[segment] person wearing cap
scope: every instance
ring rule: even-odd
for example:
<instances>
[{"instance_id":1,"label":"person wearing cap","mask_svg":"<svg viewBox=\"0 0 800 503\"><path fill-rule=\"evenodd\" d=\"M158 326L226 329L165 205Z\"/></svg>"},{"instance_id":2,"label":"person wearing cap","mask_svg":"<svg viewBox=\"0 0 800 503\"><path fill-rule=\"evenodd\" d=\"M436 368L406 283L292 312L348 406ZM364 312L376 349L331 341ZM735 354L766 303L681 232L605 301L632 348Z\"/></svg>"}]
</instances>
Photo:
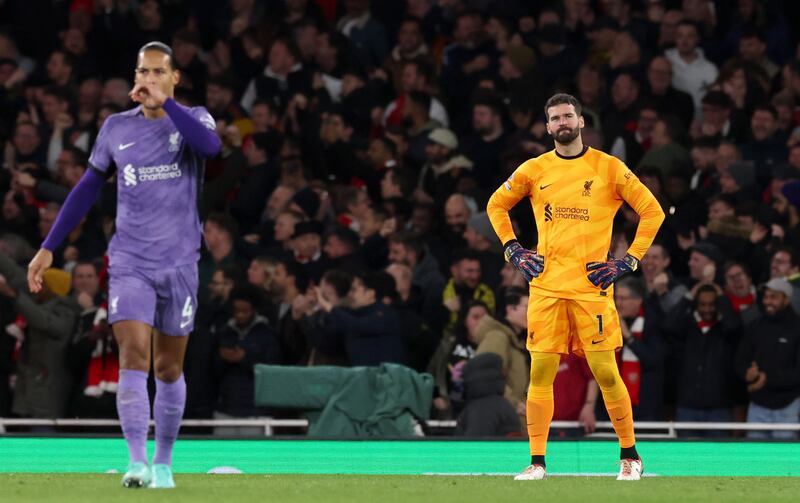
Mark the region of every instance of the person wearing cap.
<instances>
[{"instance_id":1,"label":"person wearing cap","mask_svg":"<svg viewBox=\"0 0 800 503\"><path fill-rule=\"evenodd\" d=\"M463 237L468 248L478 253L481 264L482 276L489 287L496 291L502 278L500 272L504 263L502 259L502 247L497 238L486 212L482 212L472 215L469 219Z\"/></svg>"},{"instance_id":2,"label":"person wearing cap","mask_svg":"<svg viewBox=\"0 0 800 503\"><path fill-rule=\"evenodd\" d=\"M458 180L473 169L473 162L465 156L458 153L459 142L454 132L444 128L436 128L429 133L427 137L428 141L425 150L426 163L422 166L418 180L418 186L436 200L443 200L456 191Z\"/></svg>"},{"instance_id":3,"label":"person wearing cap","mask_svg":"<svg viewBox=\"0 0 800 503\"><path fill-rule=\"evenodd\" d=\"M800 419L800 332L797 327L800 323L800 317L795 313L790 304L794 289L786 278L773 278L766 283L763 294L764 317L746 327L735 360L736 372L746 382L750 400L746 421L757 423L797 423ZM747 433L749 438L764 439L783 439L794 440L799 437L796 431L751 430Z\"/></svg>"},{"instance_id":4,"label":"person wearing cap","mask_svg":"<svg viewBox=\"0 0 800 503\"><path fill-rule=\"evenodd\" d=\"M498 354L489 352L477 356L467 361L463 368L463 383L465 402L464 409L458 416L454 435L466 437L504 437L520 433L520 420L514 408L503 396L506 386L502 357Z\"/></svg>"},{"instance_id":5,"label":"person wearing cap","mask_svg":"<svg viewBox=\"0 0 800 503\"><path fill-rule=\"evenodd\" d=\"M714 284L717 276L717 271L723 259L722 254L717 246L704 240L693 245L689 250L689 258L688 263L689 273L688 284L694 285L693 286L686 298L693 299L696 297L697 289L704 284Z\"/></svg>"},{"instance_id":6,"label":"person wearing cap","mask_svg":"<svg viewBox=\"0 0 800 503\"><path fill-rule=\"evenodd\" d=\"M327 267L327 262L322 254L322 236L324 229L323 224L314 220L301 222L295 225L294 233L289 241L288 246L293 255L294 260L305 267L310 278L317 284Z\"/></svg>"},{"instance_id":7,"label":"person wearing cap","mask_svg":"<svg viewBox=\"0 0 800 503\"><path fill-rule=\"evenodd\" d=\"M310 187L305 187L295 193L289 203L288 208L304 215L308 219L315 219L321 203L319 195Z\"/></svg>"},{"instance_id":8,"label":"person wearing cap","mask_svg":"<svg viewBox=\"0 0 800 503\"><path fill-rule=\"evenodd\" d=\"M756 196L755 192L757 188L756 183L756 165L751 161L737 161L730 165L727 170L719 173L719 180L721 193L731 197L738 203L755 200Z\"/></svg>"},{"instance_id":9,"label":"person wearing cap","mask_svg":"<svg viewBox=\"0 0 800 503\"><path fill-rule=\"evenodd\" d=\"M690 20L683 20L678 25L676 35L676 47L665 51L664 54L671 64L673 69L672 84L675 88L691 95L694 102L696 112L700 110L701 99L706 90L716 79L718 75L717 67L705 57L703 50L699 47L700 39L700 32L698 26Z\"/></svg>"},{"instance_id":10,"label":"person wearing cap","mask_svg":"<svg viewBox=\"0 0 800 503\"><path fill-rule=\"evenodd\" d=\"M791 300L792 306L796 313L800 313L800 254L797 249L787 245L780 245L774 251L770 263L770 279L777 278L786 278L794 288L794 292Z\"/></svg>"},{"instance_id":11,"label":"person wearing cap","mask_svg":"<svg viewBox=\"0 0 800 503\"><path fill-rule=\"evenodd\" d=\"M71 285L71 275L63 270L54 268L47 269L42 275L43 288L35 294L30 294L27 284L26 271L0 251L0 298L11 303L16 314L22 322L15 325L21 329L16 332L20 339L21 350L17 365L17 380L11 412L21 417L51 419L65 417L72 382L68 365L67 352L81 309L74 296L70 295Z\"/></svg>"},{"instance_id":12,"label":"person wearing cap","mask_svg":"<svg viewBox=\"0 0 800 503\"><path fill-rule=\"evenodd\" d=\"M528 289L524 287L516 287L507 289L503 300L504 312L495 315L491 305L488 315L482 317L475 328L474 341L477 345L475 350L477 355L488 353L493 353L500 356L505 377L505 387L504 396L513 408L519 414L523 409L530 379L529 358L525 346L528 335L528 328L527 309L529 297Z\"/></svg>"}]
</instances>

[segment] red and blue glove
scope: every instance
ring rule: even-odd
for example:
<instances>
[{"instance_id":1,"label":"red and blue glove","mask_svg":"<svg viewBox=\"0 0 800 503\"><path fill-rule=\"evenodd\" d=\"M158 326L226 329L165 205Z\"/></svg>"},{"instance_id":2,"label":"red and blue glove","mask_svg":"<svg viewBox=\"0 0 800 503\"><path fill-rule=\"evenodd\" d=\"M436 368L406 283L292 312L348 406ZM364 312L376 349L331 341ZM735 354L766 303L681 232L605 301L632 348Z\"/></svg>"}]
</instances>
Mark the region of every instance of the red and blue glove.
<instances>
[{"instance_id":1,"label":"red and blue glove","mask_svg":"<svg viewBox=\"0 0 800 503\"><path fill-rule=\"evenodd\" d=\"M533 279L538 277L544 270L544 257L538 254L534 251L523 248L516 240L512 240L504 245L504 252L505 260L512 263L522 274L529 284Z\"/></svg>"},{"instance_id":2,"label":"red and blue glove","mask_svg":"<svg viewBox=\"0 0 800 503\"><path fill-rule=\"evenodd\" d=\"M605 262L591 262L586 265L587 271L592 271L588 274L588 278L593 285L598 286L605 290L625 274L634 271L638 268L639 260L630 255L626 255L623 259L612 259Z\"/></svg>"}]
</instances>

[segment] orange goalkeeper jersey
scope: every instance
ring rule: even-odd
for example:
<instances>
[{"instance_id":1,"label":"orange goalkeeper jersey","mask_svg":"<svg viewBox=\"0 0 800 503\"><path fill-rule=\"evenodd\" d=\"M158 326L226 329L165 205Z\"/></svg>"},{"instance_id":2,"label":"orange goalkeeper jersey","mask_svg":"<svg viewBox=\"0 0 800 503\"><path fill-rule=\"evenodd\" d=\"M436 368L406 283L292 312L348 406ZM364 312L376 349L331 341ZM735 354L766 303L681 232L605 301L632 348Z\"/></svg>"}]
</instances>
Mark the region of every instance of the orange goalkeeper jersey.
<instances>
[{"instance_id":1,"label":"orange goalkeeper jersey","mask_svg":"<svg viewBox=\"0 0 800 503\"><path fill-rule=\"evenodd\" d=\"M545 271L531 283L531 293L545 296L581 300L601 300L606 294L588 280L586 266L589 262L607 260L611 242L614 215L625 200L640 216L636 237L627 252L640 260L653 241L664 218L664 213L653 195L619 159L592 148L586 148L582 154L571 158L561 157L554 150L522 163L502 186L495 191L488 202L487 212L495 231L503 244L516 238L508 213L522 198L529 198L533 207L539 238L536 251L545 257Z\"/></svg>"}]
</instances>

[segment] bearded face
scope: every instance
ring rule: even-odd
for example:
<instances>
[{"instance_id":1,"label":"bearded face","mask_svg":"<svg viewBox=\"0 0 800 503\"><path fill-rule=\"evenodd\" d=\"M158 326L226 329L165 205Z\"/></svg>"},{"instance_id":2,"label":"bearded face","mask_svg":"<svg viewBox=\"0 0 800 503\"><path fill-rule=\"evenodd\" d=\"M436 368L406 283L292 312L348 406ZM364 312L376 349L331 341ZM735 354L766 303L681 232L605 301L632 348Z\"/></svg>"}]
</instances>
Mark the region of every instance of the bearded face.
<instances>
[{"instance_id":1,"label":"bearded face","mask_svg":"<svg viewBox=\"0 0 800 503\"><path fill-rule=\"evenodd\" d=\"M581 128L579 127L570 128L569 126L561 126L556 132L553 136L554 140L558 143L564 145L570 144L577 138L580 133Z\"/></svg>"},{"instance_id":2,"label":"bearded face","mask_svg":"<svg viewBox=\"0 0 800 503\"><path fill-rule=\"evenodd\" d=\"M552 106L547 110L548 116L547 131L553 137L555 142L562 145L568 145L578 138L584 124L583 119L576 111L574 105L565 103Z\"/></svg>"}]
</instances>

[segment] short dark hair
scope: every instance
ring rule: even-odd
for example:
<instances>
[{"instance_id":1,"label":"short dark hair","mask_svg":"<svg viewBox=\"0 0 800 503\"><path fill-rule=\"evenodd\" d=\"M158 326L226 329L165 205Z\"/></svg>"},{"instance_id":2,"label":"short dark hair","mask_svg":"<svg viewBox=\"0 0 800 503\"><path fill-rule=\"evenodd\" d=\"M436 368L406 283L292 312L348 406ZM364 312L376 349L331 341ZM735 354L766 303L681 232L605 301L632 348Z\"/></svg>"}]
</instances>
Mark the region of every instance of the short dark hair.
<instances>
[{"instance_id":1,"label":"short dark hair","mask_svg":"<svg viewBox=\"0 0 800 503\"><path fill-rule=\"evenodd\" d=\"M387 172L392 174L392 180L400 189L402 195L408 197L413 192L417 182L416 177L412 174L410 170L402 169L394 169Z\"/></svg>"},{"instance_id":2,"label":"short dark hair","mask_svg":"<svg viewBox=\"0 0 800 503\"><path fill-rule=\"evenodd\" d=\"M633 276L628 276L621 279L617 284L618 287L623 287L629 289L635 298L640 299L645 299L647 296L647 291L645 285L640 278Z\"/></svg>"},{"instance_id":3,"label":"short dark hair","mask_svg":"<svg viewBox=\"0 0 800 503\"><path fill-rule=\"evenodd\" d=\"M222 273L223 277L229 280L233 281L234 284L238 284L243 282L244 278L241 268L234 264L228 264L230 265L225 265L216 269L215 272L218 271Z\"/></svg>"},{"instance_id":4,"label":"short dark hair","mask_svg":"<svg viewBox=\"0 0 800 503\"><path fill-rule=\"evenodd\" d=\"M742 27L742 31L740 36L740 40L745 39L749 39L756 38L762 42L765 42L766 40L765 34L755 26L749 23Z\"/></svg>"},{"instance_id":5,"label":"short dark hair","mask_svg":"<svg viewBox=\"0 0 800 503\"><path fill-rule=\"evenodd\" d=\"M254 285L248 283L244 283L235 287L231 293L230 298L230 302L239 301L248 302L253 308L257 308L262 302L262 291Z\"/></svg>"},{"instance_id":6,"label":"short dark hair","mask_svg":"<svg viewBox=\"0 0 800 503\"><path fill-rule=\"evenodd\" d=\"M528 289L520 287L510 287L505 291L503 299L504 303L506 307L514 306L519 304L520 300L525 297L529 297L530 294Z\"/></svg>"},{"instance_id":7,"label":"short dark hair","mask_svg":"<svg viewBox=\"0 0 800 503\"><path fill-rule=\"evenodd\" d=\"M54 86L47 86L42 90L42 94L52 96L62 103L68 103L70 98L66 91L60 87Z\"/></svg>"},{"instance_id":8,"label":"short dark hair","mask_svg":"<svg viewBox=\"0 0 800 503\"><path fill-rule=\"evenodd\" d=\"M781 245L776 247L772 255L773 258L777 253L782 252L787 253L790 257L790 264L795 267L800 267L800 255L795 248L790 246L785 245Z\"/></svg>"},{"instance_id":9,"label":"short dark hair","mask_svg":"<svg viewBox=\"0 0 800 503\"><path fill-rule=\"evenodd\" d=\"M671 258L671 255L668 247L665 242L661 239L656 239L651 245L651 249L653 245L654 246L657 246L661 248L663 254L664 254L665 258Z\"/></svg>"},{"instance_id":10,"label":"short dark hair","mask_svg":"<svg viewBox=\"0 0 800 503\"><path fill-rule=\"evenodd\" d=\"M758 104L753 107L753 115L757 111L766 111L772 115L773 119L777 119L778 113L776 109L773 105L768 102L763 102Z\"/></svg>"},{"instance_id":11,"label":"short dark hair","mask_svg":"<svg viewBox=\"0 0 800 503\"><path fill-rule=\"evenodd\" d=\"M748 277L752 277L749 269L745 263L738 260L731 260L726 262L725 262L722 269L724 274L726 274L732 268L737 266L741 268Z\"/></svg>"},{"instance_id":12,"label":"short dark hair","mask_svg":"<svg viewBox=\"0 0 800 503\"><path fill-rule=\"evenodd\" d=\"M689 19L684 18L679 23L678 21L677 27L684 26L689 26L693 28L698 36L698 37L702 35L702 31L699 24Z\"/></svg>"},{"instance_id":13,"label":"short dark hair","mask_svg":"<svg viewBox=\"0 0 800 503\"><path fill-rule=\"evenodd\" d=\"M397 145L391 140L385 136L379 136L381 137L374 138L373 141L379 141L390 153L393 157L397 157Z\"/></svg>"},{"instance_id":14,"label":"short dark hair","mask_svg":"<svg viewBox=\"0 0 800 503\"><path fill-rule=\"evenodd\" d=\"M288 276L294 277L295 285L300 292L304 292L307 290L310 280L305 268L303 265L292 259L286 259L278 262L283 265L286 270L287 277Z\"/></svg>"},{"instance_id":15,"label":"short dark hair","mask_svg":"<svg viewBox=\"0 0 800 503\"><path fill-rule=\"evenodd\" d=\"M559 93L552 96L546 103L544 107L544 111L546 119L549 120L549 114L548 109L558 105L565 104L573 105L575 109L576 114L578 117L582 116L582 106L577 98L569 94L563 93Z\"/></svg>"},{"instance_id":16,"label":"short dark hair","mask_svg":"<svg viewBox=\"0 0 800 503\"><path fill-rule=\"evenodd\" d=\"M426 93L419 91L413 91L408 94L408 100L418 105L427 112L430 110L431 102L432 100L430 95Z\"/></svg>"},{"instance_id":17,"label":"short dark hair","mask_svg":"<svg viewBox=\"0 0 800 503\"><path fill-rule=\"evenodd\" d=\"M357 250L360 245L360 239L358 234L351 229L338 225L331 230L327 236L329 238L333 235L349 247L351 252Z\"/></svg>"},{"instance_id":18,"label":"short dark hair","mask_svg":"<svg viewBox=\"0 0 800 503\"><path fill-rule=\"evenodd\" d=\"M76 65L76 58L69 52L62 48L57 48L52 51L50 55L57 53L61 54L64 62L69 67L74 69Z\"/></svg>"},{"instance_id":19,"label":"short dark hair","mask_svg":"<svg viewBox=\"0 0 800 503\"><path fill-rule=\"evenodd\" d=\"M356 276L363 284L366 289L375 291L376 300L380 301L384 297L389 297L394 298L396 295L396 285L393 277L384 271L372 271L368 272L362 273Z\"/></svg>"},{"instance_id":20,"label":"short dark hair","mask_svg":"<svg viewBox=\"0 0 800 503\"><path fill-rule=\"evenodd\" d=\"M160 52L167 55L169 59L170 68L174 70L176 67L175 65L173 52L170 46L162 42L156 41L151 41L142 46L138 52L137 55L142 53L146 51L155 51Z\"/></svg>"},{"instance_id":21,"label":"short dark hair","mask_svg":"<svg viewBox=\"0 0 800 503\"><path fill-rule=\"evenodd\" d=\"M253 103L251 109L257 106L267 106L270 111L273 115L278 113L278 108L279 108L273 99L263 98L257 98Z\"/></svg>"},{"instance_id":22,"label":"short dark hair","mask_svg":"<svg viewBox=\"0 0 800 503\"><path fill-rule=\"evenodd\" d=\"M215 212L217 213L212 213L206 218L206 222L213 223L230 235L231 240L235 240L238 236L239 228L237 221L228 213Z\"/></svg>"},{"instance_id":23,"label":"short dark hair","mask_svg":"<svg viewBox=\"0 0 800 503\"><path fill-rule=\"evenodd\" d=\"M79 267L82 266L90 266L94 269L96 274L99 274L100 270L99 264L94 261L83 259L77 261L73 269L73 271Z\"/></svg>"},{"instance_id":24,"label":"short dark hair","mask_svg":"<svg viewBox=\"0 0 800 503\"><path fill-rule=\"evenodd\" d=\"M480 262L481 256L477 251L467 248L460 248L454 252L451 263L454 265L461 261L466 260L476 261Z\"/></svg>"},{"instance_id":25,"label":"short dark hair","mask_svg":"<svg viewBox=\"0 0 800 503\"><path fill-rule=\"evenodd\" d=\"M712 292L715 296L719 296L717 290L715 286L711 284L704 284L699 287L696 293L695 298L694 304L696 305L699 300L700 294L707 292Z\"/></svg>"},{"instance_id":26,"label":"short dark hair","mask_svg":"<svg viewBox=\"0 0 800 503\"><path fill-rule=\"evenodd\" d=\"M415 234L413 232L405 230L406 231L399 231L394 233L389 236L389 242L403 245L408 250L415 254L416 258L420 259L425 249L425 244L423 240Z\"/></svg>"},{"instance_id":27,"label":"short dark hair","mask_svg":"<svg viewBox=\"0 0 800 503\"><path fill-rule=\"evenodd\" d=\"M73 156L75 165L85 168L88 166L88 157L85 151L73 145L69 144L63 147L62 151L69 152Z\"/></svg>"},{"instance_id":28,"label":"short dark hair","mask_svg":"<svg viewBox=\"0 0 800 503\"><path fill-rule=\"evenodd\" d=\"M708 205L710 206L716 202L720 202L735 210L737 206L736 199L729 194L718 194L713 196L708 199Z\"/></svg>"},{"instance_id":29,"label":"short dark hair","mask_svg":"<svg viewBox=\"0 0 800 503\"><path fill-rule=\"evenodd\" d=\"M435 78L435 69L424 57L418 57L413 59L406 61L403 66L412 65L416 66L416 72L424 77L427 83L432 83Z\"/></svg>"},{"instance_id":30,"label":"short dark hair","mask_svg":"<svg viewBox=\"0 0 800 503\"><path fill-rule=\"evenodd\" d=\"M482 94L472 101L472 109L478 106L484 106L490 109L493 114L497 116L502 116L503 109L501 100L490 94Z\"/></svg>"},{"instance_id":31,"label":"short dark hair","mask_svg":"<svg viewBox=\"0 0 800 503\"><path fill-rule=\"evenodd\" d=\"M338 269L330 269L324 273L321 280L329 283L334 289L336 293L339 297L345 297L349 292L352 285L353 275L346 271Z\"/></svg>"}]
</instances>

